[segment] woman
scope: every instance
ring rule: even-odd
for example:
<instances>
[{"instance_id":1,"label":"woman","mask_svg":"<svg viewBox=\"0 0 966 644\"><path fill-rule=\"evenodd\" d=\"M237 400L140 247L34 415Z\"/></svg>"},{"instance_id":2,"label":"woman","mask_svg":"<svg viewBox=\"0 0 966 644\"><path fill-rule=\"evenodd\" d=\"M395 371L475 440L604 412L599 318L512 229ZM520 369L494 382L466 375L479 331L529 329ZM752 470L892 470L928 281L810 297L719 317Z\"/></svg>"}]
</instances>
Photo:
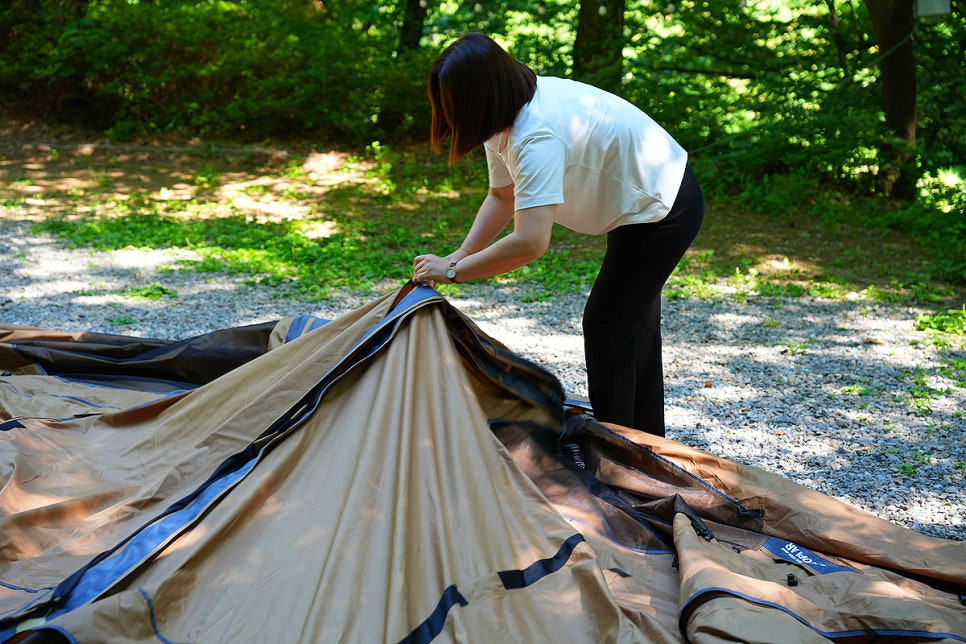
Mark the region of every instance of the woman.
<instances>
[{"instance_id":1,"label":"woman","mask_svg":"<svg viewBox=\"0 0 966 644\"><path fill-rule=\"evenodd\" d=\"M431 145L438 153L444 138L450 137L449 160L452 164L483 144L489 170L489 189L460 248L446 256L420 255L414 259L414 280L432 283L466 281L505 273L530 262L547 252L554 222L582 233L607 236L607 250L584 310L583 325L589 397L596 418L664 436L664 397L661 346L661 288L700 229L704 208L702 195L684 149L644 112L614 95L576 81L538 76L485 35L471 32L449 45L431 67L427 87L432 108ZM496 239L512 218L513 231Z\"/></svg>"}]
</instances>

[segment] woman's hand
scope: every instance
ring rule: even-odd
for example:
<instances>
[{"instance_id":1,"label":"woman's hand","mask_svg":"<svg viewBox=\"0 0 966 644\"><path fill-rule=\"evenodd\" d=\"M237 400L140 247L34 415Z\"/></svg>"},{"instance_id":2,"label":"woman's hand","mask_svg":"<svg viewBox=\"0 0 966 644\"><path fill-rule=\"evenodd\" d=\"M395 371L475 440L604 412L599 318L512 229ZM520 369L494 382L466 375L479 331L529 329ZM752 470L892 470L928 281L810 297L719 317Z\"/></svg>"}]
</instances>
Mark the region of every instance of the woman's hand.
<instances>
[{"instance_id":1,"label":"woman's hand","mask_svg":"<svg viewBox=\"0 0 966 644\"><path fill-rule=\"evenodd\" d=\"M430 286L435 288L436 284L442 282L447 282L446 273L450 263L447 259L431 254L417 256L414 260L413 282L427 282Z\"/></svg>"}]
</instances>

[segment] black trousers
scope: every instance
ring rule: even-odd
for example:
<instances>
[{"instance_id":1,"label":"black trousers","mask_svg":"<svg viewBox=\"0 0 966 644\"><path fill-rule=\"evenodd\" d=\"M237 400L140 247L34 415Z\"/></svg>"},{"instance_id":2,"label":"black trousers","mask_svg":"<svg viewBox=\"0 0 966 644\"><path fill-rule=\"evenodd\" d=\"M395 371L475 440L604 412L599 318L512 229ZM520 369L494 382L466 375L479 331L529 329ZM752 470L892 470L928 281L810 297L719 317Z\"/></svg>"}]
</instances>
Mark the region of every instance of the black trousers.
<instances>
[{"instance_id":1,"label":"black trousers","mask_svg":"<svg viewBox=\"0 0 966 644\"><path fill-rule=\"evenodd\" d=\"M608 233L606 252L598 275L584 309L583 326L589 397L595 418L664 436L664 382L661 329L661 291L668 278L698 233L704 217L704 199L693 170L688 166L671 212L661 221L621 226Z\"/></svg>"}]
</instances>

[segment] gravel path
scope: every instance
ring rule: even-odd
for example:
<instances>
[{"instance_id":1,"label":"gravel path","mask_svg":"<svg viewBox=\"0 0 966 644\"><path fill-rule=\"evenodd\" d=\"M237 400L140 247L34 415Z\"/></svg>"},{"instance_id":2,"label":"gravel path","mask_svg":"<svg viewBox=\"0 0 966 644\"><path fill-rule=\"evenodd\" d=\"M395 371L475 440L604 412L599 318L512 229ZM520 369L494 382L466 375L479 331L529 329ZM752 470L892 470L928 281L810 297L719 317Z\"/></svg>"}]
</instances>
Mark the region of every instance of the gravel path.
<instances>
[{"instance_id":1,"label":"gravel path","mask_svg":"<svg viewBox=\"0 0 966 644\"><path fill-rule=\"evenodd\" d=\"M723 296L714 300L672 300L665 302L664 329L668 436L724 457L772 471L917 531L944 538L966 540L966 375L964 347L938 348L913 323L922 310L907 306L884 306L857 297L851 300L751 298L743 302ZM0 238L6 250L0 257L0 321L68 331L85 330L172 339L306 312L332 319L364 303L370 296L346 294L326 302L305 303L278 296L278 290L245 285L240 278L164 270L185 253L130 251L100 253L62 248L47 237L31 234L27 224L0 218ZM549 369L560 378L570 396L586 397L579 315L585 298L581 293L549 303L523 303L513 288L463 284L460 296L450 300L489 334L517 352ZM119 291L158 282L178 295L160 301L131 299ZM387 283L385 293L399 286Z\"/></svg>"}]
</instances>

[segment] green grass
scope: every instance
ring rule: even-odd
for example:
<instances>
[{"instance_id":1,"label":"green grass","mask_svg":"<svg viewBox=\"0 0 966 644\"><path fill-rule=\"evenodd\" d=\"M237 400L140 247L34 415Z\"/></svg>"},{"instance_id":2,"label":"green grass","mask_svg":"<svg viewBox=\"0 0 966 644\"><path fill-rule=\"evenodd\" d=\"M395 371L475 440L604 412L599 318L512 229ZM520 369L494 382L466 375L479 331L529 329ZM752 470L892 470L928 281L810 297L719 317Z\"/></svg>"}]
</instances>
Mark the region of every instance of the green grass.
<instances>
[{"instance_id":1,"label":"green grass","mask_svg":"<svg viewBox=\"0 0 966 644\"><path fill-rule=\"evenodd\" d=\"M85 185L47 192L37 229L58 236L71 246L105 250L129 248L193 250L197 259L181 262L180 269L204 272L223 271L247 276L253 282L289 285L288 293L306 299L327 299L337 288L376 293L409 279L413 256L427 252L445 254L460 244L485 193L486 170L480 153L455 166L419 147L397 151L375 142L363 151L342 156L340 163L320 171L313 163L312 149L275 160L243 155L245 162L208 154L188 155L166 165L126 162L118 156L72 160L68 154L47 160L52 177L56 165L76 164L63 176L89 175ZM665 293L669 299L825 298L834 300L855 297L875 302L913 302L934 305L957 298L956 287L932 279L934 261L926 258L897 271L894 257L921 257L915 241L863 224L869 204L854 200L853 226L842 223L850 214L838 211L828 222L784 202L781 214L750 211L730 203L709 203L704 229L669 281ZM591 287L604 249L604 240L555 228L552 250L540 259L493 281L521 286L524 301L544 301ZM953 311L920 322L939 341L962 332L962 316ZM24 195L10 194L3 205L16 212L30 209ZM254 201L272 204L280 214L266 214L245 204ZM14 181L26 189L32 180L22 171ZM461 285L444 285L446 293L459 293ZM792 354L806 351L798 346L788 348ZM770 195L769 205L782 197ZM785 255L775 259L776 247ZM897 252L895 243L908 244Z\"/></svg>"},{"instance_id":2,"label":"green grass","mask_svg":"<svg viewBox=\"0 0 966 644\"><path fill-rule=\"evenodd\" d=\"M160 300L166 298L177 298L177 291L164 286L157 282L141 287L131 287L123 290L122 294L129 298L143 300Z\"/></svg>"},{"instance_id":3,"label":"green grass","mask_svg":"<svg viewBox=\"0 0 966 644\"><path fill-rule=\"evenodd\" d=\"M864 385L856 384L854 385L845 385L841 390L843 394L863 397L874 396L878 394L877 390Z\"/></svg>"},{"instance_id":4,"label":"green grass","mask_svg":"<svg viewBox=\"0 0 966 644\"><path fill-rule=\"evenodd\" d=\"M110 318L107 318L108 323L113 326L120 327L136 324L140 321L136 318L128 315L122 315L114 317Z\"/></svg>"},{"instance_id":5,"label":"green grass","mask_svg":"<svg viewBox=\"0 0 966 644\"><path fill-rule=\"evenodd\" d=\"M916 329L926 333L930 343L944 349L966 348L966 304L963 308L957 309L940 310L933 313L921 314L916 321Z\"/></svg>"}]
</instances>

